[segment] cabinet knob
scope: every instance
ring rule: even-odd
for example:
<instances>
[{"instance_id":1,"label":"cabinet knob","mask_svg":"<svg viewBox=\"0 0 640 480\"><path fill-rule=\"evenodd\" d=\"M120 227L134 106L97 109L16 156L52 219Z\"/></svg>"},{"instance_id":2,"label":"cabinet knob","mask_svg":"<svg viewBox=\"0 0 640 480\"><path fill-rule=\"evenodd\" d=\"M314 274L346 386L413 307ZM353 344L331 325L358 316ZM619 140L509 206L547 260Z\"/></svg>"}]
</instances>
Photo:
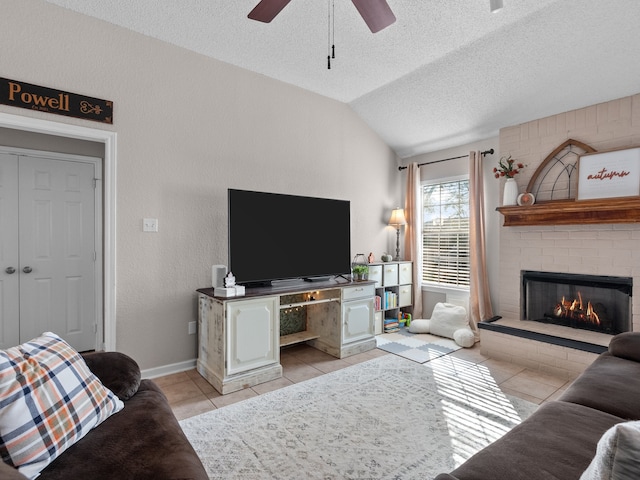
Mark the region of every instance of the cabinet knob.
<instances>
[{"instance_id":1,"label":"cabinet knob","mask_svg":"<svg viewBox=\"0 0 640 480\"><path fill-rule=\"evenodd\" d=\"M5 271L7 274L11 274L15 273L16 269L15 268L10 266L5 269Z\"/></svg>"},{"instance_id":2,"label":"cabinet knob","mask_svg":"<svg viewBox=\"0 0 640 480\"><path fill-rule=\"evenodd\" d=\"M23 272L27 274L32 272L33 270L30 266L26 266L23 268Z\"/></svg>"}]
</instances>

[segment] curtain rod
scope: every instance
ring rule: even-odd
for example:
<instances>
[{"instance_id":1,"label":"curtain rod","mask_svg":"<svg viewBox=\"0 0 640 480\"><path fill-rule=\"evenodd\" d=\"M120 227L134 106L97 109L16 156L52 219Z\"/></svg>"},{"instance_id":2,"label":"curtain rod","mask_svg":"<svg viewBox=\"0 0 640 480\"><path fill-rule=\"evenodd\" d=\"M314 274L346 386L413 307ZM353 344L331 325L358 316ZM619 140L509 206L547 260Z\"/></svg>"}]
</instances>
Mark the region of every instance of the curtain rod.
<instances>
[{"instance_id":1,"label":"curtain rod","mask_svg":"<svg viewBox=\"0 0 640 480\"><path fill-rule=\"evenodd\" d=\"M465 158L469 156L469 154L465 155L444 159L428 162L426 162L418 164L418 167L425 165L443 162L452 160L456 159ZM492 149L481 152L481 155L484 156L488 154L494 154L494 150L492 147ZM399 166L398 169L399 171L409 168L406 166Z\"/></svg>"}]
</instances>

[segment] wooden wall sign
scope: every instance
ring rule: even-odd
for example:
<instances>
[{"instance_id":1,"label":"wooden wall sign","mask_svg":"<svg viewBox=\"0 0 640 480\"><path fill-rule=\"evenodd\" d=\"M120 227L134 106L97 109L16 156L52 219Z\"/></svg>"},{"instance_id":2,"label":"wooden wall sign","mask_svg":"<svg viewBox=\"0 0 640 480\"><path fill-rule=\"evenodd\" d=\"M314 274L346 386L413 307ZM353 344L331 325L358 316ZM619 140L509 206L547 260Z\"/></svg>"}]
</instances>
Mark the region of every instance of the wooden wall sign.
<instances>
[{"instance_id":1,"label":"wooden wall sign","mask_svg":"<svg viewBox=\"0 0 640 480\"><path fill-rule=\"evenodd\" d=\"M78 118L113 124L113 102L63 91L35 85L19 81L0 78L0 104Z\"/></svg>"},{"instance_id":2,"label":"wooden wall sign","mask_svg":"<svg viewBox=\"0 0 640 480\"><path fill-rule=\"evenodd\" d=\"M578 200L599 199L640 195L640 147L630 147L595 153L584 154L579 157L578 164Z\"/></svg>"}]
</instances>

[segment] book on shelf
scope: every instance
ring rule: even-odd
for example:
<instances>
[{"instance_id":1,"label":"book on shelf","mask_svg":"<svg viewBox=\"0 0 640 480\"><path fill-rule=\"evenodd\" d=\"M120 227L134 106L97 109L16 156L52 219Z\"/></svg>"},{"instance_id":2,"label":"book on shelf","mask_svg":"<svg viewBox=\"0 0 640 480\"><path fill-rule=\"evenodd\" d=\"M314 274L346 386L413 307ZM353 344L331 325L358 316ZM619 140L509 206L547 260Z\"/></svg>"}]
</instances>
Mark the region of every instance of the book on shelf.
<instances>
[{"instance_id":1,"label":"book on shelf","mask_svg":"<svg viewBox=\"0 0 640 480\"><path fill-rule=\"evenodd\" d=\"M390 333L394 332L399 331L399 323L397 318L385 318L384 321L384 332L386 333Z\"/></svg>"},{"instance_id":2,"label":"book on shelf","mask_svg":"<svg viewBox=\"0 0 640 480\"><path fill-rule=\"evenodd\" d=\"M384 296L382 299L382 309L387 309L396 308L398 305L398 295L394 292L390 291L386 291L384 292Z\"/></svg>"}]
</instances>

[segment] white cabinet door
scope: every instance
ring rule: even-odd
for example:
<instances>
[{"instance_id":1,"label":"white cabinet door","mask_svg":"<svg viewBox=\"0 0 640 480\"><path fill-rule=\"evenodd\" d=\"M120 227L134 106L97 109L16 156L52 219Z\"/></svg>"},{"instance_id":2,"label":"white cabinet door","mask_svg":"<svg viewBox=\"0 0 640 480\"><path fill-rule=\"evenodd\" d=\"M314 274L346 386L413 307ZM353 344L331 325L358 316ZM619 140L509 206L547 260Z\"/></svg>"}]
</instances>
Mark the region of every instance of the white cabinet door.
<instances>
[{"instance_id":1,"label":"white cabinet door","mask_svg":"<svg viewBox=\"0 0 640 480\"><path fill-rule=\"evenodd\" d=\"M374 332L375 336L383 333L383 313L380 311L376 312L375 313L375 317Z\"/></svg>"},{"instance_id":2,"label":"white cabinet door","mask_svg":"<svg viewBox=\"0 0 640 480\"><path fill-rule=\"evenodd\" d=\"M20 344L19 287L20 276L19 247L18 186L18 161L16 156L0 153L0 349L4 349Z\"/></svg>"},{"instance_id":3,"label":"white cabinet door","mask_svg":"<svg viewBox=\"0 0 640 480\"><path fill-rule=\"evenodd\" d=\"M343 335L342 344L346 344L352 342L365 339L374 335L374 302L373 298L344 302L342 305Z\"/></svg>"},{"instance_id":4,"label":"white cabinet door","mask_svg":"<svg viewBox=\"0 0 640 480\"><path fill-rule=\"evenodd\" d=\"M226 366L227 374L230 375L279 362L279 336L278 297L263 297L258 299L229 302L227 308L227 351Z\"/></svg>"},{"instance_id":5,"label":"white cabinet door","mask_svg":"<svg viewBox=\"0 0 640 480\"><path fill-rule=\"evenodd\" d=\"M375 281L375 288L379 288L382 284L383 270L383 265L369 265L369 269L368 280Z\"/></svg>"},{"instance_id":6,"label":"white cabinet door","mask_svg":"<svg viewBox=\"0 0 640 480\"><path fill-rule=\"evenodd\" d=\"M398 264L384 264L383 279L383 286L387 287L388 286L393 286L398 285Z\"/></svg>"},{"instance_id":7,"label":"white cabinet door","mask_svg":"<svg viewBox=\"0 0 640 480\"><path fill-rule=\"evenodd\" d=\"M54 331L79 351L96 349L96 300L95 277L96 259L94 165L89 163L26 157L21 156L19 161L20 237L20 341L24 342L39 335L45 331Z\"/></svg>"},{"instance_id":8,"label":"white cabinet door","mask_svg":"<svg viewBox=\"0 0 640 480\"><path fill-rule=\"evenodd\" d=\"M412 262L407 262L405 263L399 263L399 284L402 285L407 284L411 284L413 279L412 274Z\"/></svg>"},{"instance_id":9,"label":"white cabinet door","mask_svg":"<svg viewBox=\"0 0 640 480\"><path fill-rule=\"evenodd\" d=\"M401 307L412 305L412 285L403 285L399 287L398 298L398 306Z\"/></svg>"}]
</instances>

